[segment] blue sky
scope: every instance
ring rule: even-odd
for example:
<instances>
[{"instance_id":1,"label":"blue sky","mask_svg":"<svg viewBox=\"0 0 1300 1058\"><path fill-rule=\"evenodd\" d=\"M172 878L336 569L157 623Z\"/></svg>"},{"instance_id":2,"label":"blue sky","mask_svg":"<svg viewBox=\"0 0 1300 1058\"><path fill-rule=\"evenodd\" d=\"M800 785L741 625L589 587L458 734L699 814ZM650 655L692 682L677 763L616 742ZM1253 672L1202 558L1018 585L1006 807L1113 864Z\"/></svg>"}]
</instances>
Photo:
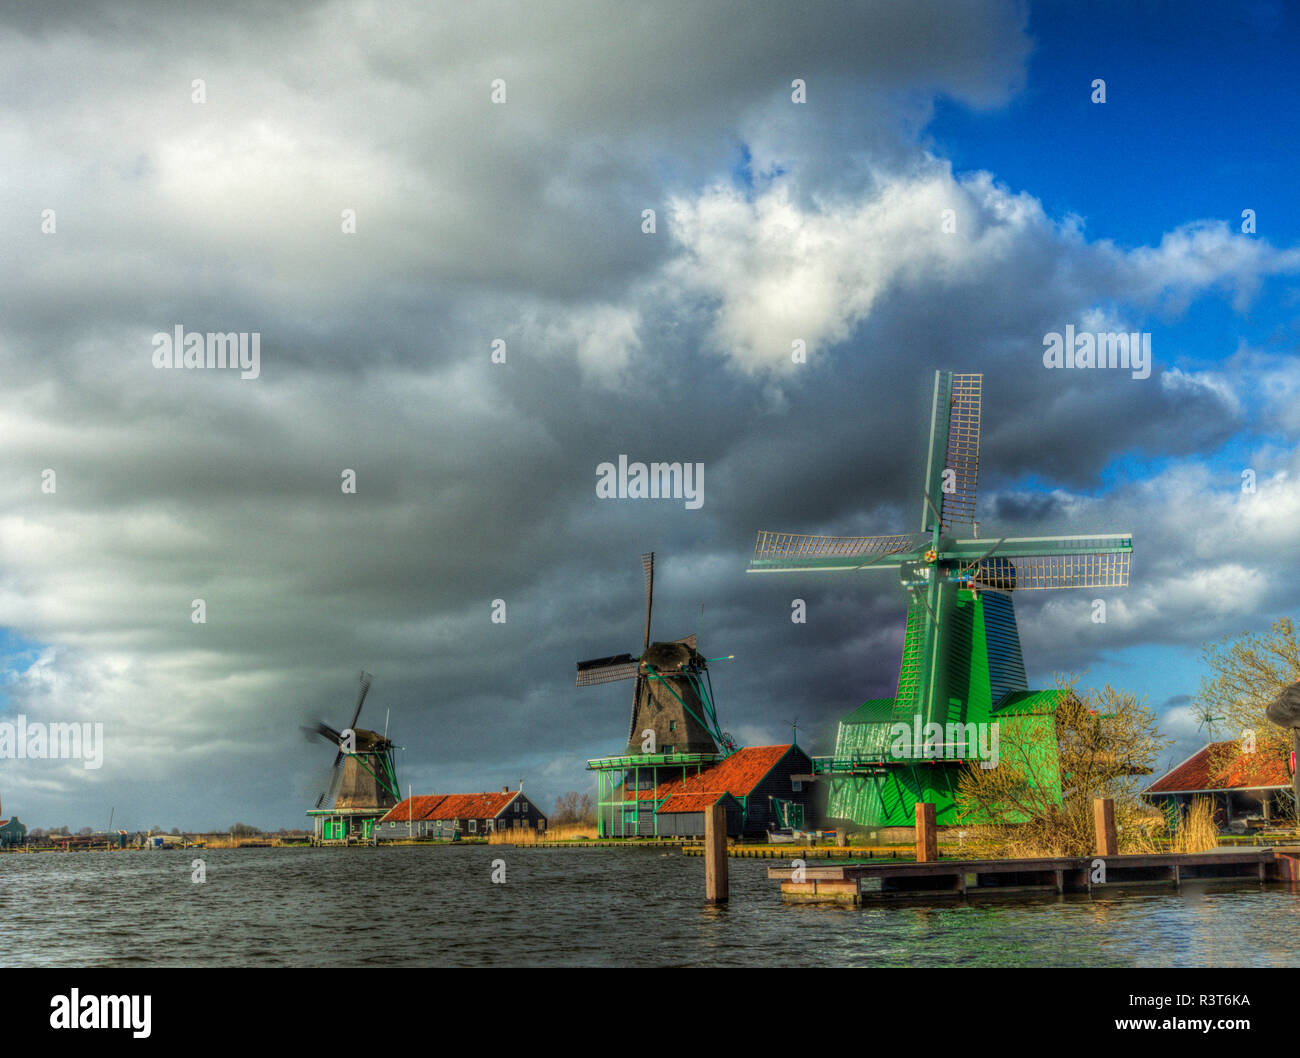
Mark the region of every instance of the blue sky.
<instances>
[{"instance_id":1,"label":"blue sky","mask_svg":"<svg viewBox=\"0 0 1300 1058\"><path fill-rule=\"evenodd\" d=\"M1296 92L1295 56L1300 16L1294 5L1266 2L1233 4L1118 3L1043 3L1030 6L1029 31L1036 44L1028 62L1025 90L1005 106L984 112L941 98L927 133L956 169L989 169L1015 190L1029 189L1055 217L1076 214L1085 219L1087 235L1131 246L1157 242L1162 234L1194 218L1220 218L1238 224L1242 208L1256 209L1260 233L1283 245L1300 237L1300 217L1294 207L1294 178L1300 141L1300 115L1290 103ZM1092 104L1090 86L1097 77L1106 80L1106 104Z\"/></svg>"}]
</instances>

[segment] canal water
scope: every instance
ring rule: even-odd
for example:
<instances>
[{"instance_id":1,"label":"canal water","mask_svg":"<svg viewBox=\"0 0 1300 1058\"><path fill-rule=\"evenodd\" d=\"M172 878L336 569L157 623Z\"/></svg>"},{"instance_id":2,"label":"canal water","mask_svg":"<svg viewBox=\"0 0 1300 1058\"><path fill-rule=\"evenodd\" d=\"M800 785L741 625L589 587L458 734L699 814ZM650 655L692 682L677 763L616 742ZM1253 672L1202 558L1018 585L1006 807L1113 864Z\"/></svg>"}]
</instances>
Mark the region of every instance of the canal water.
<instances>
[{"instance_id":1,"label":"canal water","mask_svg":"<svg viewBox=\"0 0 1300 1058\"><path fill-rule=\"evenodd\" d=\"M24 966L913 966L1300 966L1300 895L1287 888L1249 885L1146 892L1138 895L859 908L783 905L764 860L731 859L731 904L720 909L703 906L703 859L646 849L518 849L506 846L412 847L389 848L197 850L0 855L0 966ZM193 882L193 860L202 857L206 881Z\"/></svg>"}]
</instances>

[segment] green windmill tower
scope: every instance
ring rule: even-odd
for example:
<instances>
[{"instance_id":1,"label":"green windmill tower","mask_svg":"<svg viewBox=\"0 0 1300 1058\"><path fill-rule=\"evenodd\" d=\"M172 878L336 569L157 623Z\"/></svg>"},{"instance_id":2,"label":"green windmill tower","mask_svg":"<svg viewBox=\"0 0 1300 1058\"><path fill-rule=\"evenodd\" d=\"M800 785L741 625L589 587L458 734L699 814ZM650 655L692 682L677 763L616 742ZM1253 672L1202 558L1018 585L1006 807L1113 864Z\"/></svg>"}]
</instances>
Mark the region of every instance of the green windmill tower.
<instances>
[{"instance_id":1,"label":"green windmill tower","mask_svg":"<svg viewBox=\"0 0 1300 1058\"><path fill-rule=\"evenodd\" d=\"M988 767L1011 754L1034 755L1034 773L1060 796L1054 720L1060 690L1028 690L1011 592L1035 589L1126 587L1132 547L1131 534L1076 536L979 538L974 515L979 458L982 375L936 372L919 532L883 536L833 537L759 532L750 573L897 569L908 600L906 631L896 696L867 701L839 723L834 758L817 758L814 769L829 782L828 815L866 826L912 825L915 803L934 802L939 824L957 823L955 796L962 770L975 758Z\"/></svg>"}]
</instances>

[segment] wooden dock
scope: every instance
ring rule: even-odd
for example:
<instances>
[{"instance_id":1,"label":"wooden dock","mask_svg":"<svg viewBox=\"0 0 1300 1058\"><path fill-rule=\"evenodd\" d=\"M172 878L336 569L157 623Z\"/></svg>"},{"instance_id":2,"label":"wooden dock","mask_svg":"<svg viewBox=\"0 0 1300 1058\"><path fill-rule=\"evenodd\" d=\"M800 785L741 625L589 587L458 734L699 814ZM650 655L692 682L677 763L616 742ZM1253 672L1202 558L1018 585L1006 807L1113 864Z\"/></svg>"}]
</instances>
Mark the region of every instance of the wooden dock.
<instances>
[{"instance_id":1,"label":"wooden dock","mask_svg":"<svg viewBox=\"0 0 1300 1058\"><path fill-rule=\"evenodd\" d=\"M1020 894L1094 893L1137 886L1180 886L1186 883L1232 881L1257 883L1300 880L1300 848L1243 848L1184 854L1123 855L1007 860L939 860L935 862L865 862L769 867L767 877L781 881L781 899L790 902L850 904L901 899L927 900Z\"/></svg>"},{"instance_id":2,"label":"wooden dock","mask_svg":"<svg viewBox=\"0 0 1300 1058\"><path fill-rule=\"evenodd\" d=\"M905 846L896 848L844 847L830 845L802 846L784 844L766 845L744 845L734 844L728 847L728 855L733 858L804 859L843 859L857 861L865 858L870 860L906 858L911 859L911 848ZM683 844L682 851L685 856L704 856L703 844Z\"/></svg>"}]
</instances>

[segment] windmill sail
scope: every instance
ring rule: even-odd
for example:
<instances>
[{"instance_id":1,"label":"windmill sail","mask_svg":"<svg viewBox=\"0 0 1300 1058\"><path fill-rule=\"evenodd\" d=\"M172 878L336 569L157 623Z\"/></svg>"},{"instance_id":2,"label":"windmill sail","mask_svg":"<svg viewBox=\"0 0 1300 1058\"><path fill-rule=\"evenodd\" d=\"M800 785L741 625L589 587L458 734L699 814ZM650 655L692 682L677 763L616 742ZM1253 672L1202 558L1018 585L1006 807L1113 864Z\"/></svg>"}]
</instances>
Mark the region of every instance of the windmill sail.
<instances>
[{"instance_id":1,"label":"windmill sail","mask_svg":"<svg viewBox=\"0 0 1300 1058\"><path fill-rule=\"evenodd\" d=\"M959 524L973 525L979 467L982 376L977 374L950 375L946 455L944 470L950 473L949 485L941 484L941 527L944 532Z\"/></svg>"},{"instance_id":2,"label":"windmill sail","mask_svg":"<svg viewBox=\"0 0 1300 1058\"><path fill-rule=\"evenodd\" d=\"M646 604L645 624L642 656L643 660L650 648L651 618L652 614L654 571L654 552L642 554L642 562L645 586ZM636 738L637 726L637 715L645 687L645 681L643 671L638 667L636 682L634 686L632 710L629 729L629 747L633 744Z\"/></svg>"},{"instance_id":3,"label":"windmill sail","mask_svg":"<svg viewBox=\"0 0 1300 1058\"><path fill-rule=\"evenodd\" d=\"M576 687L588 686L635 678L639 671L639 661L629 654L623 654L606 658L596 659L577 663Z\"/></svg>"},{"instance_id":4,"label":"windmill sail","mask_svg":"<svg viewBox=\"0 0 1300 1058\"><path fill-rule=\"evenodd\" d=\"M956 524L971 524L974 518L979 459L982 375L936 372L920 526L923 532L929 532L937 524L944 533Z\"/></svg>"},{"instance_id":5,"label":"windmill sail","mask_svg":"<svg viewBox=\"0 0 1300 1058\"><path fill-rule=\"evenodd\" d=\"M952 542L944 552L957 560L962 573L984 587L1004 591L1016 590L1126 587L1129 582L1132 541L1128 533L1102 535L1008 538L996 541L971 539Z\"/></svg>"},{"instance_id":6,"label":"windmill sail","mask_svg":"<svg viewBox=\"0 0 1300 1058\"><path fill-rule=\"evenodd\" d=\"M919 557L924 543L923 534L896 534L880 536L816 536L762 531L758 534L749 572L782 572L802 569L817 570L852 570L866 567L885 568L898 568L905 558Z\"/></svg>"}]
</instances>

